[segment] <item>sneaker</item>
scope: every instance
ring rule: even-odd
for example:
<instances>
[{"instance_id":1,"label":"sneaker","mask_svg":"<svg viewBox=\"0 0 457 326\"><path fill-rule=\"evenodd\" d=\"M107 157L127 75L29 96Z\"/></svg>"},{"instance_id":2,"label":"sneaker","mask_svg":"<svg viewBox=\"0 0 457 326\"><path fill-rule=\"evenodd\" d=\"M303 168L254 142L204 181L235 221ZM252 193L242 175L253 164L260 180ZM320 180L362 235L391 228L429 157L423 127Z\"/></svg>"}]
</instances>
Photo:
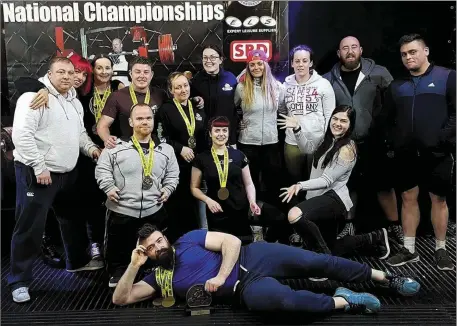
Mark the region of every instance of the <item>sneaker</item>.
<instances>
[{"instance_id":1,"label":"sneaker","mask_svg":"<svg viewBox=\"0 0 457 326\"><path fill-rule=\"evenodd\" d=\"M290 245L296 247L303 247L303 239L297 233L293 233L289 238Z\"/></svg>"},{"instance_id":2,"label":"sneaker","mask_svg":"<svg viewBox=\"0 0 457 326\"><path fill-rule=\"evenodd\" d=\"M88 271L92 271L102 269L104 266L104 262L102 261L92 259L91 261L84 266L76 269L72 269L72 270L67 269L67 272L73 272Z\"/></svg>"},{"instance_id":3,"label":"sneaker","mask_svg":"<svg viewBox=\"0 0 457 326\"><path fill-rule=\"evenodd\" d=\"M355 235L355 229L352 223L351 222L347 222L349 223L346 223L343 229L337 236L337 240L339 240L343 238L348 235Z\"/></svg>"},{"instance_id":4,"label":"sneaker","mask_svg":"<svg viewBox=\"0 0 457 326\"><path fill-rule=\"evenodd\" d=\"M395 242L400 246L404 243L404 237L403 230L401 225L394 224L390 226L389 225L388 232L389 238Z\"/></svg>"},{"instance_id":5,"label":"sneaker","mask_svg":"<svg viewBox=\"0 0 457 326\"><path fill-rule=\"evenodd\" d=\"M118 269L117 268L111 276L109 280L108 286L111 288L115 288L117 285L119 281L123 275L124 274L124 270Z\"/></svg>"},{"instance_id":6,"label":"sneaker","mask_svg":"<svg viewBox=\"0 0 457 326\"><path fill-rule=\"evenodd\" d=\"M12 292L13 301L17 303L21 303L29 301L31 299L28 291L28 287L20 287L13 291Z\"/></svg>"},{"instance_id":7,"label":"sneaker","mask_svg":"<svg viewBox=\"0 0 457 326\"><path fill-rule=\"evenodd\" d=\"M261 226L251 226L251 228L253 235L254 242L262 241L264 240L263 229Z\"/></svg>"},{"instance_id":8,"label":"sneaker","mask_svg":"<svg viewBox=\"0 0 457 326\"><path fill-rule=\"evenodd\" d=\"M386 279L389 281L388 286L389 288L393 289L400 294L404 296L411 296L417 294L419 291L421 286L418 282L410 278L395 275L389 272L386 272Z\"/></svg>"},{"instance_id":9,"label":"sneaker","mask_svg":"<svg viewBox=\"0 0 457 326\"><path fill-rule=\"evenodd\" d=\"M54 268L64 268L65 266L65 262L62 258L51 241L49 237L45 236L43 236L42 245L41 243L42 258L44 263Z\"/></svg>"},{"instance_id":10,"label":"sneaker","mask_svg":"<svg viewBox=\"0 0 457 326\"><path fill-rule=\"evenodd\" d=\"M387 258L390 254L390 248L387 230L383 227L382 229L371 232L370 235L372 243L380 253L380 255L379 259L383 260Z\"/></svg>"},{"instance_id":11,"label":"sneaker","mask_svg":"<svg viewBox=\"0 0 457 326\"><path fill-rule=\"evenodd\" d=\"M345 307L345 312L354 312L371 313L375 313L379 311L381 307L381 304L378 298L371 294L367 293L357 293L350 290L346 288L338 287L333 297L341 297L345 299L349 304Z\"/></svg>"},{"instance_id":12,"label":"sneaker","mask_svg":"<svg viewBox=\"0 0 457 326\"><path fill-rule=\"evenodd\" d=\"M437 265L438 269L443 270L452 270L454 269L454 265L451 260L448 253L445 249L439 249L435 251L435 258Z\"/></svg>"},{"instance_id":13,"label":"sneaker","mask_svg":"<svg viewBox=\"0 0 457 326\"><path fill-rule=\"evenodd\" d=\"M101 251L100 247L101 248L100 244L96 243L92 243L91 246L90 250L90 254L92 258L93 259L97 260L101 260L102 258Z\"/></svg>"},{"instance_id":14,"label":"sneaker","mask_svg":"<svg viewBox=\"0 0 457 326\"><path fill-rule=\"evenodd\" d=\"M417 252L413 253L412 253L407 249L405 247L401 247L400 251L394 256L393 256L387 260L387 264L391 266L395 266L396 267L401 266L407 263L415 262L419 262L420 258Z\"/></svg>"},{"instance_id":15,"label":"sneaker","mask_svg":"<svg viewBox=\"0 0 457 326\"><path fill-rule=\"evenodd\" d=\"M309 277L308 279L311 281L318 282L327 281L328 279L329 278L321 277L322 278L314 277Z\"/></svg>"}]
</instances>

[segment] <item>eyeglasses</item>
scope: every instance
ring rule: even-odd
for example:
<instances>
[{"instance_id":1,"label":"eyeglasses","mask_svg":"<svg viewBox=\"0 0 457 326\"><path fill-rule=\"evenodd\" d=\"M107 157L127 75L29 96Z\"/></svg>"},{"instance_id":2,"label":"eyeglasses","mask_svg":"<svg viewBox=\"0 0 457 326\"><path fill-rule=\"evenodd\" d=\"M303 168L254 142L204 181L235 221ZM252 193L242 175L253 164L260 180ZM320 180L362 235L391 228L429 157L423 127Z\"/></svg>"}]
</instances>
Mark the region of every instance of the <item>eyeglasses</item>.
<instances>
[{"instance_id":1,"label":"eyeglasses","mask_svg":"<svg viewBox=\"0 0 457 326\"><path fill-rule=\"evenodd\" d=\"M220 57L218 56L213 56L207 57L205 56L202 58L203 62L208 62L206 61L214 62Z\"/></svg>"}]
</instances>

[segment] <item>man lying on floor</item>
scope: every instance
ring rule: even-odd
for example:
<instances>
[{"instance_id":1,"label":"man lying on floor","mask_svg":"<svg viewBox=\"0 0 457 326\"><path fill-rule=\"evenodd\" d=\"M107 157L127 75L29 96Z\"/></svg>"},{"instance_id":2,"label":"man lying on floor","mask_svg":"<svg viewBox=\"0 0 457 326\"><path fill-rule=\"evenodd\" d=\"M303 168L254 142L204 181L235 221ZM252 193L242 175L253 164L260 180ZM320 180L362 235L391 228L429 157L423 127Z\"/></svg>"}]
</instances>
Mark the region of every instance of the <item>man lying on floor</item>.
<instances>
[{"instance_id":1,"label":"man lying on floor","mask_svg":"<svg viewBox=\"0 0 457 326\"><path fill-rule=\"evenodd\" d=\"M199 230L192 231L182 236L172 247L163 234L149 223L139 230L138 246L132 253L131 263L119 282L113 295L113 304L126 305L162 295L162 306L172 306L177 298L184 298L188 289L197 284L205 284L206 291L213 292L213 296L225 298L235 296L250 310L259 311L295 311L328 313L336 309L372 313L380 311L380 301L373 295L366 293L356 293L344 288L338 288L333 297L304 290L295 291L279 282L276 278L302 278L312 276L320 276L343 282L362 282L372 280L401 294L407 296L416 294L420 288L419 283L411 279L372 269L367 265L334 256L316 253L293 247L275 243L257 242L242 247L238 238L229 234ZM140 282L133 284L138 271L148 258L155 260L159 267Z\"/></svg>"}]
</instances>

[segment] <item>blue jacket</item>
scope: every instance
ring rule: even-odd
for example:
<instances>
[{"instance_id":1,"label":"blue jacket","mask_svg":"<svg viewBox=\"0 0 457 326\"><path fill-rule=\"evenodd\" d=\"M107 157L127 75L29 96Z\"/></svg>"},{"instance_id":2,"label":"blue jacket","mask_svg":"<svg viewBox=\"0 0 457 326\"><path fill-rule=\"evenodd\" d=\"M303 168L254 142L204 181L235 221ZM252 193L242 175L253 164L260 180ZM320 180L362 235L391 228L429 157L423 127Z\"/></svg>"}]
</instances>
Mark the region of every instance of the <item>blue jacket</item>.
<instances>
[{"instance_id":1,"label":"blue jacket","mask_svg":"<svg viewBox=\"0 0 457 326\"><path fill-rule=\"evenodd\" d=\"M236 144L236 133L238 124L237 113L234 101L234 96L237 83L235 75L228 71L220 69L219 73L214 76L208 74L204 71L199 72L191 81L191 97L200 96L204 99L204 108L206 117L205 126L210 119L216 116L226 116L230 122L230 135L229 144Z\"/></svg>"},{"instance_id":2,"label":"blue jacket","mask_svg":"<svg viewBox=\"0 0 457 326\"><path fill-rule=\"evenodd\" d=\"M456 127L456 72L440 66L431 65L424 74L416 77L410 76L395 80L391 83L386 93L383 115L386 115L384 128L391 129L389 140L395 149L405 149L430 150L434 152L452 151L455 145Z\"/></svg>"}]
</instances>

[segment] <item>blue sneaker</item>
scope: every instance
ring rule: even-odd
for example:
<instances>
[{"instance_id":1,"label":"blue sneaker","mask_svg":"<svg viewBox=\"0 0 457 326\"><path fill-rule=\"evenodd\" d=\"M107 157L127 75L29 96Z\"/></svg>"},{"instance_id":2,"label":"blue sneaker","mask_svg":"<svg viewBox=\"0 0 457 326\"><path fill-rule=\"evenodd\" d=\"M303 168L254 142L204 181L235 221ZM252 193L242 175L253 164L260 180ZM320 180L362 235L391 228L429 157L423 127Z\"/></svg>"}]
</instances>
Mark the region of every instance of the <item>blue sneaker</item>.
<instances>
[{"instance_id":1,"label":"blue sneaker","mask_svg":"<svg viewBox=\"0 0 457 326\"><path fill-rule=\"evenodd\" d=\"M346 288L338 287L333 297L341 297L345 299L349 304L345 307L345 312L355 312L370 313L374 313L378 312L381 308L381 304L379 300L374 295L367 293L357 293L350 290Z\"/></svg>"},{"instance_id":2,"label":"blue sneaker","mask_svg":"<svg viewBox=\"0 0 457 326\"><path fill-rule=\"evenodd\" d=\"M418 293L420 289L420 284L416 281L410 278L398 276L393 274L389 272L386 272L386 279L389 281L388 286L389 288L393 289L400 294L404 296L412 296Z\"/></svg>"}]
</instances>

